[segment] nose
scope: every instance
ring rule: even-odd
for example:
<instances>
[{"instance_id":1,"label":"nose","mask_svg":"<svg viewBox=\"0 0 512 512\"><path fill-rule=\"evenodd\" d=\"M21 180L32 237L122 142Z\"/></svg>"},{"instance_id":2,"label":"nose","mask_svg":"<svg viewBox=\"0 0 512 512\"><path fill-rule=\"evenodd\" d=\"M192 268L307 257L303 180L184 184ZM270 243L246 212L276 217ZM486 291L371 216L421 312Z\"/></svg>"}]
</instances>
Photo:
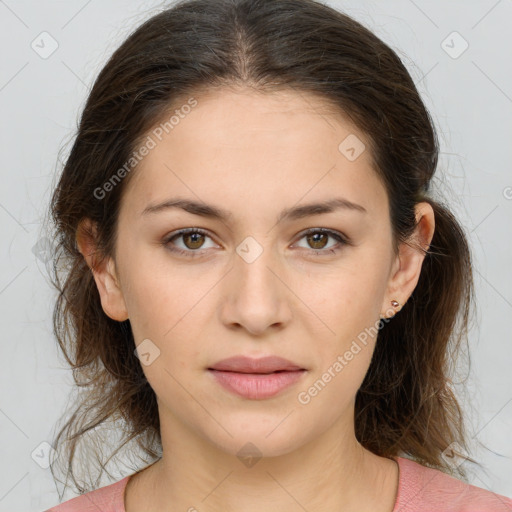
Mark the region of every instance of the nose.
<instances>
[{"instance_id":1,"label":"nose","mask_svg":"<svg viewBox=\"0 0 512 512\"><path fill-rule=\"evenodd\" d=\"M242 248L234 257L233 267L226 277L224 284L223 297L220 314L223 324L232 329L244 329L252 335L260 336L270 329L282 329L290 322L292 315L290 300L293 295L286 283L286 272L283 266L279 264L278 258L274 257L270 248L249 246L249 252L244 253ZM245 256L256 249L261 253L255 259Z\"/></svg>"}]
</instances>

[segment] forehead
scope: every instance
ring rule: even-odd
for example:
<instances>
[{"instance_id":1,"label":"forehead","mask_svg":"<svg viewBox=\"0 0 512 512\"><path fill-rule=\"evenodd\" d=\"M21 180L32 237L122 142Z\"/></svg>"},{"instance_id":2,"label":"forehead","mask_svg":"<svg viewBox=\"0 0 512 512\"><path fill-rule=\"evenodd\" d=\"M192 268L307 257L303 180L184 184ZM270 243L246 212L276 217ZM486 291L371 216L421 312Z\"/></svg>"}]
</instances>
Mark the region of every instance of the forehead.
<instances>
[{"instance_id":1,"label":"forehead","mask_svg":"<svg viewBox=\"0 0 512 512\"><path fill-rule=\"evenodd\" d=\"M218 203L238 204L247 206L256 200L259 207L297 203L303 196L307 202L325 198L334 189L355 202L371 205L372 201L382 201L383 187L374 170L366 136L346 117L316 95L291 90L264 93L247 90L222 89L193 96L195 106L181 110L177 101L168 117L145 135L154 141L154 146L136 167L133 178L125 192L125 200L140 213L150 203L176 195L192 197L199 201L202 197L215 197ZM174 114L175 118L173 125L164 123ZM183 98L183 105L191 98Z\"/></svg>"}]
</instances>

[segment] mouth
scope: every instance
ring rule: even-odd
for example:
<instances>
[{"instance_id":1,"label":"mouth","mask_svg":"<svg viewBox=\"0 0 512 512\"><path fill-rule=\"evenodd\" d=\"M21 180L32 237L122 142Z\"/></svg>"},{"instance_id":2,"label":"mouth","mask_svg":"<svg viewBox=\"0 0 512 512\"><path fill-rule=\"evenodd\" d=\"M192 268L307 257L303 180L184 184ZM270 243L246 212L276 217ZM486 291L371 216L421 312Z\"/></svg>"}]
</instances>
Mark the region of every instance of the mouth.
<instances>
[{"instance_id":1,"label":"mouth","mask_svg":"<svg viewBox=\"0 0 512 512\"><path fill-rule=\"evenodd\" d=\"M220 361L208 368L208 370L215 371L232 372L242 374L267 374L301 371L306 369L286 359L276 356L269 356L258 359L244 356L235 356Z\"/></svg>"},{"instance_id":2,"label":"mouth","mask_svg":"<svg viewBox=\"0 0 512 512\"><path fill-rule=\"evenodd\" d=\"M233 373L251 375L269 375L279 373L293 372L300 371L305 371L304 369L290 370L279 370L268 372L259 372L243 371L221 370L214 368L208 368L209 371L218 372Z\"/></svg>"},{"instance_id":3,"label":"mouth","mask_svg":"<svg viewBox=\"0 0 512 512\"><path fill-rule=\"evenodd\" d=\"M277 395L301 381L307 370L287 360L273 356L260 359L253 359L240 356L224 360L207 369L216 384L220 385L224 390L243 398L251 400L261 400L268 399Z\"/></svg>"},{"instance_id":4,"label":"mouth","mask_svg":"<svg viewBox=\"0 0 512 512\"><path fill-rule=\"evenodd\" d=\"M215 383L220 385L224 390L243 398L253 400L261 400L273 397L296 384L302 379L308 370L289 360L276 356L269 356L257 359L244 356L235 356L218 362L212 366L207 368Z\"/></svg>"}]
</instances>

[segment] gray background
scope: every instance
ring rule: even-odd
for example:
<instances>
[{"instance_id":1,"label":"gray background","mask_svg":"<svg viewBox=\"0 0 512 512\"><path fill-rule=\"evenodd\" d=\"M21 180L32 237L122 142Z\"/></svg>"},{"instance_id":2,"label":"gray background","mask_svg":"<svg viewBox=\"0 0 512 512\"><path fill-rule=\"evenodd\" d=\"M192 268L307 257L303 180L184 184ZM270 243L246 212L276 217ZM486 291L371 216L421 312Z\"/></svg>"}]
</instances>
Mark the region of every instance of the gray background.
<instances>
[{"instance_id":1,"label":"gray background","mask_svg":"<svg viewBox=\"0 0 512 512\"><path fill-rule=\"evenodd\" d=\"M135 26L159 10L160 2L126 0L30 1L0 0L0 77L1 153L0 234L1 238L0 305L3 326L0 415L0 511L41 511L59 501L49 469L43 468L47 446L71 389L71 375L59 354L52 334L51 319L54 295L45 277L43 221L55 177L59 149L64 159L80 112L93 80L109 56ZM483 465L474 469L465 463L473 484L512 497L512 390L510 317L512 313L511 230L512 211L511 130L512 118L511 0L462 2L395 0L382 1L327 1L361 21L398 52L411 73L439 131L442 152L437 182L470 234L474 257L478 313L470 340L471 372L464 384L457 386L466 413L474 451L470 454ZM47 59L40 54L51 49L52 38L59 46Z\"/></svg>"}]
</instances>

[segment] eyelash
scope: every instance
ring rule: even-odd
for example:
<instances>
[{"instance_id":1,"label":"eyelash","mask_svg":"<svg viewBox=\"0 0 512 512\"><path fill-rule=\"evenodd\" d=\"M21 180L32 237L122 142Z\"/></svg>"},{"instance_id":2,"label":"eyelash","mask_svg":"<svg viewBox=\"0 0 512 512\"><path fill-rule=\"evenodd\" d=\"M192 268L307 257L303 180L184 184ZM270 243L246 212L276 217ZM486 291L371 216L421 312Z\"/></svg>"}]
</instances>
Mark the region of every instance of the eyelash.
<instances>
[{"instance_id":1,"label":"eyelash","mask_svg":"<svg viewBox=\"0 0 512 512\"><path fill-rule=\"evenodd\" d=\"M166 237L162 243L166 248L172 252L191 258L201 256L203 252L207 250L185 250L174 247L175 248L170 247L172 241L177 238L183 235L193 233L201 234L211 238L207 232L200 228L187 228L174 233L171 237ZM301 240L308 235L318 233L326 234L335 239L342 245L350 245L348 238L334 231L323 228L311 228L303 232L299 240ZM310 249L311 252L317 255L323 253L329 254L330 253L335 253L341 248L320 249Z\"/></svg>"}]
</instances>

